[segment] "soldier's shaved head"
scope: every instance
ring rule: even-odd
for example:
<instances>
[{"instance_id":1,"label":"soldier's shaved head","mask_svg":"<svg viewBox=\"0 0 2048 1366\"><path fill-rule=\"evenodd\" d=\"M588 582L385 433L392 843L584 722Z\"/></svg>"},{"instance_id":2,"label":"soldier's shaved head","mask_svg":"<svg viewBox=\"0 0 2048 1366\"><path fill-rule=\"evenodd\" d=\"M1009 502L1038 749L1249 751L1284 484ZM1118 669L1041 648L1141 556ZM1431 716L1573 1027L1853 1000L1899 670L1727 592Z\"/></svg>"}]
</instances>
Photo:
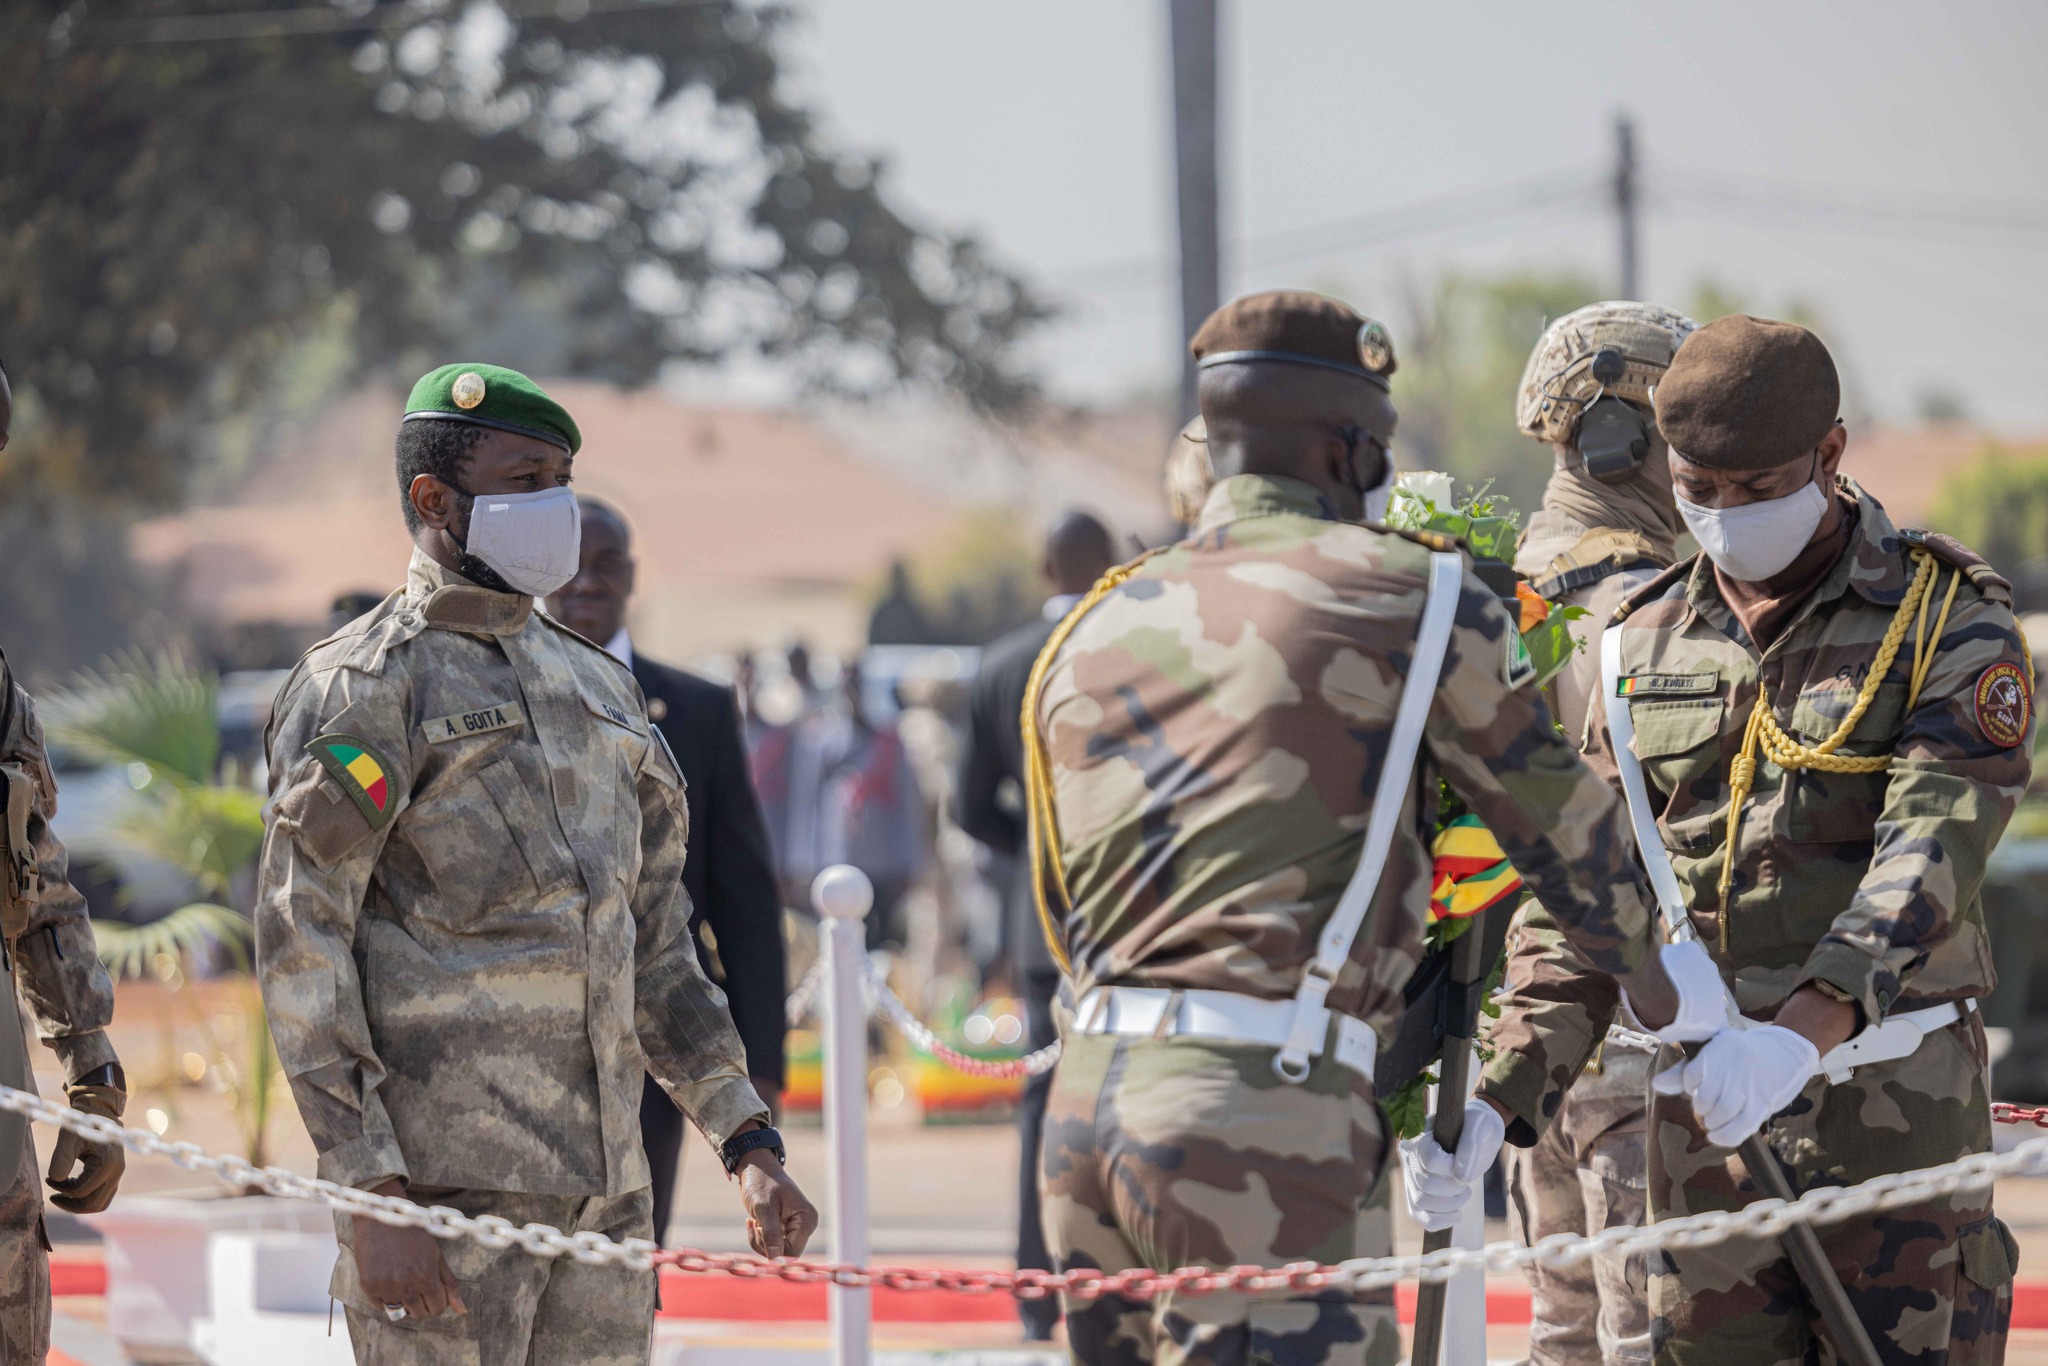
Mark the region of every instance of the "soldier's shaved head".
<instances>
[{"instance_id":1,"label":"soldier's shaved head","mask_svg":"<svg viewBox=\"0 0 2048 1366\"><path fill-rule=\"evenodd\" d=\"M1056 521L1046 536L1043 566L1044 575L1060 594L1079 594L1087 592L1101 575L1117 563L1111 534L1102 522L1086 512L1068 511Z\"/></svg>"},{"instance_id":2,"label":"soldier's shaved head","mask_svg":"<svg viewBox=\"0 0 2048 1366\"><path fill-rule=\"evenodd\" d=\"M632 534L630 525L617 509L603 500L586 495L579 495L577 499L583 530L586 535L595 527L611 534L616 540L619 549L627 552L631 550Z\"/></svg>"},{"instance_id":3,"label":"soldier's shaved head","mask_svg":"<svg viewBox=\"0 0 2048 1366\"><path fill-rule=\"evenodd\" d=\"M1397 417L1392 402L1377 385L1339 371L1283 362L1249 362L1213 365L1199 371L1198 394L1211 463L1218 480L1242 473L1286 477L1312 484L1327 495L1340 516L1355 519L1363 513L1363 492L1378 483L1384 469L1379 449L1392 439Z\"/></svg>"},{"instance_id":4,"label":"soldier's shaved head","mask_svg":"<svg viewBox=\"0 0 2048 1366\"><path fill-rule=\"evenodd\" d=\"M598 499L579 495L577 499L581 520L578 572L548 600L548 610L556 619L599 645L608 645L625 625L628 604L636 582L637 567L631 553L631 529L624 516L611 505Z\"/></svg>"}]
</instances>

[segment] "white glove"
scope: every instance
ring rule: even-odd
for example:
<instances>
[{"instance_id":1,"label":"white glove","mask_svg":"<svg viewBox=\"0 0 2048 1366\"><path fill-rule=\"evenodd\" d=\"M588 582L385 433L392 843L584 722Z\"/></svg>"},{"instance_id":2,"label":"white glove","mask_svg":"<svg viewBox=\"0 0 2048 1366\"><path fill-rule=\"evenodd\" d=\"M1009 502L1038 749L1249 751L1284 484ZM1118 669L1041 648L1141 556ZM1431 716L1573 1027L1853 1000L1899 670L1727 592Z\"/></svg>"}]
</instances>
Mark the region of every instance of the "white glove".
<instances>
[{"instance_id":1,"label":"white glove","mask_svg":"<svg viewBox=\"0 0 2048 1366\"><path fill-rule=\"evenodd\" d=\"M1694 939L1660 945L1660 962L1678 997L1677 1014L1671 1022L1654 1032L1664 1043L1675 1044L1706 1041L1730 1023L1729 996L1716 966L1704 946Z\"/></svg>"},{"instance_id":2,"label":"white glove","mask_svg":"<svg viewBox=\"0 0 2048 1366\"><path fill-rule=\"evenodd\" d=\"M1731 1149L1760 1130L1771 1117L1791 1103L1820 1068L1820 1056L1816 1046L1800 1034L1780 1026L1767 1025L1743 1029L1723 1029L1693 1059L1658 1074L1652 1084L1663 1095L1688 1094L1710 1143Z\"/></svg>"},{"instance_id":3,"label":"white glove","mask_svg":"<svg viewBox=\"0 0 2048 1366\"><path fill-rule=\"evenodd\" d=\"M1484 1101L1474 1097L1466 1103L1464 1124L1456 1154L1446 1154L1429 1130L1399 1143L1408 1213L1426 1230L1433 1232L1451 1228L1494 1160L1504 1140L1505 1122L1498 1111Z\"/></svg>"}]
</instances>

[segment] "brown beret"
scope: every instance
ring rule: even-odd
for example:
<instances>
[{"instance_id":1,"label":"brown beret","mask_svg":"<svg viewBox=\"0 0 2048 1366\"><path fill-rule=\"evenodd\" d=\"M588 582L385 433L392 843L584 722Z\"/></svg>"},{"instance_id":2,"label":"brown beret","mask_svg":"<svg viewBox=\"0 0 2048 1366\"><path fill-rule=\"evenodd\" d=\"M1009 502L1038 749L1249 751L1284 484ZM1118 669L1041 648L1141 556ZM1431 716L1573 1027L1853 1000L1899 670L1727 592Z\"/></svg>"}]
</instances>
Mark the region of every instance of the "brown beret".
<instances>
[{"instance_id":1,"label":"brown beret","mask_svg":"<svg viewBox=\"0 0 2048 1366\"><path fill-rule=\"evenodd\" d=\"M1243 362L1280 362L1329 368L1363 378L1385 390L1396 365L1391 338L1385 326L1336 299L1307 291L1271 291L1238 298L1211 313L1194 336L1189 349L1200 368Z\"/></svg>"},{"instance_id":2,"label":"brown beret","mask_svg":"<svg viewBox=\"0 0 2048 1366\"><path fill-rule=\"evenodd\" d=\"M1732 314L1701 327L1682 343L1653 395L1658 427L1675 453L1697 464L1727 470L1751 471L1774 467L1805 457L1817 447L1840 414L1840 381L1827 347L1811 332L1795 324Z\"/></svg>"}]
</instances>

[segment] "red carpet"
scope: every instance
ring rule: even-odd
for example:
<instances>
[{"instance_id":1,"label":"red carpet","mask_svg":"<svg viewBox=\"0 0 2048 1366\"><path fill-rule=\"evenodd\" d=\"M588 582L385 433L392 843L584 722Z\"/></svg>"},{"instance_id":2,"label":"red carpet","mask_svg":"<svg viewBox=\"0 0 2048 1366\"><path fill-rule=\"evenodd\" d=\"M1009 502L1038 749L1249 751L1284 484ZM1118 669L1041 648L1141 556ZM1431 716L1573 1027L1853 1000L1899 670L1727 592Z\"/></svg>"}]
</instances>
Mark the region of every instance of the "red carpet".
<instances>
[{"instance_id":1,"label":"red carpet","mask_svg":"<svg viewBox=\"0 0 2048 1366\"><path fill-rule=\"evenodd\" d=\"M824 1285L687 1274L664 1268L661 1278L661 1317L726 1322L824 1322L827 1316ZM873 1317L877 1323L1007 1323L1015 1320L1015 1304L1009 1297L876 1289L873 1298ZM106 1272L100 1261L52 1259L51 1278L53 1296L96 1296L106 1293ZM2012 1329L2048 1329L2048 1281L2016 1283ZM1488 1292L1487 1319L1494 1325L1527 1324L1532 1309L1528 1290L1499 1284ZM1413 1322L1415 1286L1404 1284L1395 1291L1400 1321ZM67 1366L68 1359L53 1353L51 1366Z\"/></svg>"},{"instance_id":2,"label":"red carpet","mask_svg":"<svg viewBox=\"0 0 2048 1366\"><path fill-rule=\"evenodd\" d=\"M104 1295L106 1288L106 1270L103 1262L96 1260L70 1260L53 1257L50 1263L51 1292L54 1297Z\"/></svg>"}]
</instances>

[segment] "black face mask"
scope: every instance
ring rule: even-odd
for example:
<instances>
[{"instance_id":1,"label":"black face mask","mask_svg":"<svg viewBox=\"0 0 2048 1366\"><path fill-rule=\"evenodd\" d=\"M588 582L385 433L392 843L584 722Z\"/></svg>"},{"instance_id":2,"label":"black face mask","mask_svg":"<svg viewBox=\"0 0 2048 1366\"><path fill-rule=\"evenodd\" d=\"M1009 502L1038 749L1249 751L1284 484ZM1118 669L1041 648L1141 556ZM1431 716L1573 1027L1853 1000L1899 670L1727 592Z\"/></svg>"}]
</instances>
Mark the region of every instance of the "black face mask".
<instances>
[{"instance_id":1,"label":"black face mask","mask_svg":"<svg viewBox=\"0 0 2048 1366\"><path fill-rule=\"evenodd\" d=\"M444 481L459 499L461 534L457 534L451 525L448 533L461 552L454 567L456 572L480 586L497 592L514 593L519 592L495 570L480 558L469 553L467 549L468 532L472 517L475 495L451 482Z\"/></svg>"}]
</instances>

